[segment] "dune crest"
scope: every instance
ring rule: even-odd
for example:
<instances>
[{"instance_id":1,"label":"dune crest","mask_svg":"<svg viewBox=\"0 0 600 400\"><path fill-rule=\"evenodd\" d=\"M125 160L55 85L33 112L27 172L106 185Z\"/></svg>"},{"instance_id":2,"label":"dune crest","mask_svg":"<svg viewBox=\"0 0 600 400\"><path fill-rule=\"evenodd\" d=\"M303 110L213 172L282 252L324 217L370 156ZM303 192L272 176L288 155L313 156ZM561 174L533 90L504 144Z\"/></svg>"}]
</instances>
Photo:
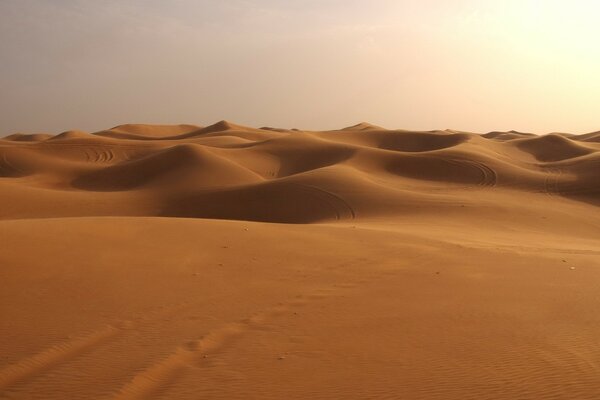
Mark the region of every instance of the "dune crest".
<instances>
[{"instance_id":1,"label":"dune crest","mask_svg":"<svg viewBox=\"0 0 600 400\"><path fill-rule=\"evenodd\" d=\"M49 138L14 136L0 142L0 184L8 188L10 195L5 197L21 214L36 217L52 216L45 197L71 199L70 207L62 210L61 215L88 216L105 215L107 206L119 215L128 215L135 201L138 205L134 215L193 217L302 223L372 217L404 215L415 198L426 199L424 206L430 210L453 208L449 198L462 198L470 203L495 204L497 195L516 191L526 196L555 196L596 205L600 203L600 184L595 173L600 157L600 146L594 141L597 134L534 136L517 132L493 132L483 135L449 130L425 132L384 129L364 122L339 131L303 132L274 129L257 129L221 121L203 128L191 125L123 125L93 134L79 131L68 131ZM25 197L16 207L12 196ZM147 208L141 198L151 199Z\"/></svg>"},{"instance_id":2,"label":"dune crest","mask_svg":"<svg viewBox=\"0 0 600 400\"><path fill-rule=\"evenodd\" d=\"M194 125L183 124L175 125L160 125L138 124L123 124L110 129L110 131L117 132L124 132L144 136L155 136L159 137L164 136L172 136L180 134L188 133L195 130L201 129L201 127Z\"/></svg>"},{"instance_id":3,"label":"dune crest","mask_svg":"<svg viewBox=\"0 0 600 400\"><path fill-rule=\"evenodd\" d=\"M546 162L558 161L575 158L590 154L598 151L587 147L583 144L578 143L570 138L555 134L551 134L545 136L521 140L517 146L521 149L530 153L539 161Z\"/></svg>"},{"instance_id":4,"label":"dune crest","mask_svg":"<svg viewBox=\"0 0 600 400\"><path fill-rule=\"evenodd\" d=\"M28 134L17 133L10 135L0 140L21 141L29 142L30 141L42 141L53 137L53 135L41 133L35 134Z\"/></svg>"},{"instance_id":5,"label":"dune crest","mask_svg":"<svg viewBox=\"0 0 600 400\"><path fill-rule=\"evenodd\" d=\"M77 130L69 130L71 131L66 131L47 139L52 141L59 140L80 139L85 139L91 137L91 134L83 131Z\"/></svg>"},{"instance_id":6,"label":"dune crest","mask_svg":"<svg viewBox=\"0 0 600 400\"><path fill-rule=\"evenodd\" d=\"M341 129L343 131L363 131L382 130L386 130L386 129L376 125L368 123L369 122L361 122L361 123Z\"/></svg>"},{"instance_id":7,"label":"dune crest","mask_svg":"<svg viewBox=\"0 0 600 400\"><path fill-rule=\"evenodd\" d=\"M199 132L206 133L221 132L233 130L238 131L243 131L248 130L252 131L256 129L236 124L225 120L220 121L199 130Z\"/></svg>"}]
</instances>

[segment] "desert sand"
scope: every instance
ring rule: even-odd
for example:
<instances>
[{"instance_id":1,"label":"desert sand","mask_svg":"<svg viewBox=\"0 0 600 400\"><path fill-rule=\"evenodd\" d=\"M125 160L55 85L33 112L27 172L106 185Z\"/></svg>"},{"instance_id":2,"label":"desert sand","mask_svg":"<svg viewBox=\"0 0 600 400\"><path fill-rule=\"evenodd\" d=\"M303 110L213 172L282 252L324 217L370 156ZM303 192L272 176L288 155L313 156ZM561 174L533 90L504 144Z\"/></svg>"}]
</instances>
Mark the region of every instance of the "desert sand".
<instances>
[{"instance_id":1,"label":"desert sand","mask_svg":"<svg viewBox=\"0 0 600 400\"><path fill-rule=\"evenodd\" d=\"M70 131L59 134L15 134L0 140L0 399L495 399L599 399L600 392L600 133L535 135L513 131L479 134L447 130L422 132L389 130L365 123L332 132L246 127L223 121L207 127L189 126L125 125L94 133Z\"/></svg>"}]
</instances>

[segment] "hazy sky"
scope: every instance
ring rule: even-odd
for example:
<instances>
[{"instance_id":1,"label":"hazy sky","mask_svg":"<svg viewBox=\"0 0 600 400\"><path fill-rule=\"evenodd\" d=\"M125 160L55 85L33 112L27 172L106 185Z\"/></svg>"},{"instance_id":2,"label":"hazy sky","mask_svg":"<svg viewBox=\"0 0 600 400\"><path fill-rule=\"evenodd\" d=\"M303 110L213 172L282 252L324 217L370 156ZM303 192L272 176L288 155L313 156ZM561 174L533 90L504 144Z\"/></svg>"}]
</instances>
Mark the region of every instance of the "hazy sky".
<instances>
[{"instance_id":1,"label":"hazy sky","mask_svg":"<svg viewBox=\"0 0 600 400\"><path fill-rule=\"evenodd\" d=\"M426 129L445 128L479 131L514 129L533 132L566 131L581 133L600 130L600 1L594 0L121 0L0 0L0 136L20 131L56 133L68 129L97 130L123 123L188 123L206 125L225 118L246 125L329 130L365 120L388 128Z\"/></svg>"}]
</instances>

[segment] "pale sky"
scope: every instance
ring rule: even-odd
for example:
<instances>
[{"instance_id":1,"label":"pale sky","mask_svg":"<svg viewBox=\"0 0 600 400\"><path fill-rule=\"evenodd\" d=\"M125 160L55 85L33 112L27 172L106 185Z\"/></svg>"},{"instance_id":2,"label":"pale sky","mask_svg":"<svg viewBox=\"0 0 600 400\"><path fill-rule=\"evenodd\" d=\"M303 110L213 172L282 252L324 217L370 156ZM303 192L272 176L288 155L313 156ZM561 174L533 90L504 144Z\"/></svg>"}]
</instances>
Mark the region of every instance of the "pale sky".
<instances>
[{"instance_id":1,"label":"pale sky","mask_svg":"<svg viewBox=\"0 0 600 400\"><path fill-rule=\"evenodd\" d=\"M0 137L15 132L59 132L70 129L97 130L124 123L186 123L205 125L224 119L247 125L308 129L332 129L366 121L389 128L424 129L453 129L482 132L513 129L538 133L557 131L580 133L600 130L600 0L133 0L0 0Z\"/></svg>"}]
</instances>

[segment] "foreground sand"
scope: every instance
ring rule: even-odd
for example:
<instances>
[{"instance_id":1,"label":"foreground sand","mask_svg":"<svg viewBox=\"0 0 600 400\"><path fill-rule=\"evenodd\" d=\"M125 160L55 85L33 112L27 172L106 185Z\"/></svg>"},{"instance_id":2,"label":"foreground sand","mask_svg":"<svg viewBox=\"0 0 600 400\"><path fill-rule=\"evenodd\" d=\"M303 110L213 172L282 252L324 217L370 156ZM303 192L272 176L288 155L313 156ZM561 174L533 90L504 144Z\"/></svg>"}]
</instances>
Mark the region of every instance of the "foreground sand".
<instances>
[{"instance_id":1,"label":"foreground sand","mask_svg":"<svg viewBox=\"0 0 600 400\"><path fill-rule=\"evenodd\" d=\"M303 399L307 398L444 399L600 399L600 314L600 212L600 148L597 135L532 137L517 133L493 133L483 136L464 133L386 131L366 124L335 132L303 132L244 128L223 122L209 128L126 126L94 134L69 132L56 137L17 135L0 142L0 316L0 399Z\"/></svg>"}]
</instances>

